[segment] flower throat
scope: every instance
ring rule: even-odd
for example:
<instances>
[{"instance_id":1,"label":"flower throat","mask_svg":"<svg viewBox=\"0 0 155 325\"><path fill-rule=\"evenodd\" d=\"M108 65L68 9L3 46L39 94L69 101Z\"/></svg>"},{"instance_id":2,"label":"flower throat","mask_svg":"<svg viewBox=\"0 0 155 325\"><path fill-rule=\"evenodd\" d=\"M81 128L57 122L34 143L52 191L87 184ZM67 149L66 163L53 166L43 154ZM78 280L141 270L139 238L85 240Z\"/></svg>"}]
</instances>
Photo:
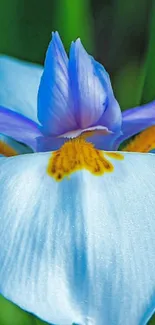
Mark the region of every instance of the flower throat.
<instances>
[{"instance_id":1,"label":"flower throat","mask_svg":"<svg viewBox=\"0 0 155 325\"><path fill-rule=\"evenodd\" d=\"M94 147L92 143L87 142L81 138L77 138L68 141L58 150L52 153L47 169L47 173L55 179L55 180L60 181L65 177L69 177L73 172L80 170L85 169L95 175L98 176L102 175L106 173L112 172L114 168L112 164L104 155L108 156L111 158L123 160L123 155L119 153L112 153L99 150Z\"/></svg>"}]
</instances>

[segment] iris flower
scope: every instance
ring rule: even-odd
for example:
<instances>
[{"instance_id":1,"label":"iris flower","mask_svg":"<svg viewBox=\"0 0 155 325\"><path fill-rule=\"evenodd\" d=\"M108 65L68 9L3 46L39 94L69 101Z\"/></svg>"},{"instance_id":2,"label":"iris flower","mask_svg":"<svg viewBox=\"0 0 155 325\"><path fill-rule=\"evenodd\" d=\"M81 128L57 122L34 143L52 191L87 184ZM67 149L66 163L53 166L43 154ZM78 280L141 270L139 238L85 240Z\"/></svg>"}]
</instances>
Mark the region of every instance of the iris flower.
<instances>
[{"instance_id":1,"label":"iris flower","mask_svg":"<svg viewBox=\"0 0 155 325\"><path fill-rule=\"evenodd\" d=\"M0 118L0 132L4 137L2 142L7 157L0 157L0 293L6 298L31 313L52 324L63 325L79 324L100 325L145 324L154 312L155 302L155 155L151 153L116 152L121 142L142 131L147 133L144 146L143 132L134 142L143 147L143 152L152 151L154 144L155 102L131 109L122 113L113 92L109 76L103 67L85 51L79 39L71 44L69 60L57 32L55 32L49 45L46 56L44 69L6 58L1 57ZM24 155L10 154L11 145L5 142L5 137L11 141L17 141L31 148L35 152ZM38 98L36 103L38 85L39 85Z\"/></svg>"}]
</instances>

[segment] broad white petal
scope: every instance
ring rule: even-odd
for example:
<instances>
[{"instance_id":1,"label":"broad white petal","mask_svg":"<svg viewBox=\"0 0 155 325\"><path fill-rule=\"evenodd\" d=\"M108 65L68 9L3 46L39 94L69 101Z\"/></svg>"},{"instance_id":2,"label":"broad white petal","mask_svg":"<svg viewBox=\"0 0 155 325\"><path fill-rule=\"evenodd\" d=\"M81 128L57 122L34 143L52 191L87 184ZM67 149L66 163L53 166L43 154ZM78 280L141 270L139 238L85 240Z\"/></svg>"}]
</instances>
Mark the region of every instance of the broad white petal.
<instances>
[{"instance_id":1,"label":"broad white petal","mask_svg":"<svg viewBox=\"0 0 155 325\"><path fill-rule=\"evenodd\" d=\"M114 171L99 177L92 174L85 170L74 173L70 178L57 182L46 174L47 164L51 153L40 153L0 159L0 270L0 291L5 297L50 323L68 325L73 323L101 325L130 325L145 324L154 310L155 304L155 165L155 154L140 154L124 153L124 161L110 159L114 166Z\"/></svg>"},{"instance_id":2,"label":"broad white petal","mask_svg":"<svg viewBox=\"0 0 155 325\"><path fill-rule=\"evenodd\" d=\"M5 56L0 55L0 105L10 109L27 117L31 119L36 122L38 122L37 115L37 96L40 80L43 70L43 68L39 65L26 62L20 60Z\"/></svg>"}]
</instances>

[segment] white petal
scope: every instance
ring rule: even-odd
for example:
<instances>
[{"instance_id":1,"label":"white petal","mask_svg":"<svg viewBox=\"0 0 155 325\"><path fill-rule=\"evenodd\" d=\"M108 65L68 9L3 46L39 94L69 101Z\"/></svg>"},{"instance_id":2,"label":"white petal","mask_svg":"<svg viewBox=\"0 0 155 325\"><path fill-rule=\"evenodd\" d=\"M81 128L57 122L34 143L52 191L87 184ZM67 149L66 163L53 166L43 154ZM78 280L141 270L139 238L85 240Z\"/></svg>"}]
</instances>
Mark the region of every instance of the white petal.
<instances>
[{"instance_id":1,"label":"white petal","mask_svg":"<svg viewBox=\"0 0 155 325\"><path fill-rule=\"evenodd\" d=\"M52 323L66 325L74 323L101 325L130 325L145 324L155 308L155 202L155 154L140 154L124 153L124 161L110 159L114 166L114 172L105 174L101 177L93 175L87 171L80 171L72 174L70 178L57 182L46 174L46 170L50 153L43 153L9 158L0 158L0 248L0 290L3 295L23 308Z\"/></svg>"},{"instance_id":2,"label":"white petal","mask_svg":"<svg viewBox=\"0 0 155 325\"><path fill-rule=\"evenodd\" d=\"M37 115L37 96L40 80L43 70L41 66L5 56L0 56L0 105L22 114L36 122L38 122Z\"/></svg>"}]
</instances>

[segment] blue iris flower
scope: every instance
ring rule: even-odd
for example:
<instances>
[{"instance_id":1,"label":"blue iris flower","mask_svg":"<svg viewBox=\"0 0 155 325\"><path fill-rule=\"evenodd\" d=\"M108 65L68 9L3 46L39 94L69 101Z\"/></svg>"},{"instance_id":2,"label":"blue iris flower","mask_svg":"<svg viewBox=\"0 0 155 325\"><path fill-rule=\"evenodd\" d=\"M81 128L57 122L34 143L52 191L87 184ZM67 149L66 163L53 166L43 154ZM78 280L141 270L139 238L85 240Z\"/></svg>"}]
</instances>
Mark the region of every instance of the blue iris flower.
<instances>
[{"instance_id":1,"label":"blue iris flower","mask_svg":"<svg viewBox=\"0 0 155 325\"><path fill-rule=\"evenodd\" d=\"M155 124L155 101L148 104L121 112L119 105L114 96L109 76L101 64L94 60L84 49L79 39L71 44L69 60L63 46L57 31L53 36L52 40L49 45L46 55L44 72L41 67L4 57L0 58L0 132L14 139L27 145L35 151L45 151L57 149L69 138L75 137L85 132L89 131L87 140L92 142L99 148L107 150L117 150L121 142L127 139L148 127Z\"/></svg>"},{"instance_id":2,"label":"blue iris flower","mask_svg":"<svg viewBox=\"0 0 155 325\"><path fill-rule=\"evenodd\" d=\"M0 61L1 82L0 87L0 133L29 146L35 153L0 159L0 293L23 309L32 313L51 324L68 325L73 323L93 325L130 325L145 325L153 313L155 308L155 155L124 152L120 154L115 152L122 141L150 126L155 124L155 102L122 112L113 94L109 76L102 66L87 54L79 40L71 44L69 60L57 32L55 33L47 51L44 71L39 67L2 57ZM38 100L37 99L37 89L39 85Z\"/></svg>"}]
</instances>

